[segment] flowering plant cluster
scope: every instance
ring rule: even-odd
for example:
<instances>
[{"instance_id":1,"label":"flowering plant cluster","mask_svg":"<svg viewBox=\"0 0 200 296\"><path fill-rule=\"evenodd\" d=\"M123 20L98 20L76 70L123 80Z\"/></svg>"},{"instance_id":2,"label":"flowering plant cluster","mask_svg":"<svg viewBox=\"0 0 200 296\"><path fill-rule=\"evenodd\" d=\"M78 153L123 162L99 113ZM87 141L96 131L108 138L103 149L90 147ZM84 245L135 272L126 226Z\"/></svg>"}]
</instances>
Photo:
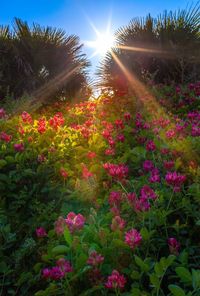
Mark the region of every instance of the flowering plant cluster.
<instances>
[{"instance_id":1,"label":"flowering plant cluster","mask_svg":"<svg viewBox=\"0 0 200 296\"><path fill-rule=\"evenodd\" d=\"M199 203L199 188L200 168L199 164L200 140L200 114L197 105L200 96L199 84L195 83L184 88L158 86L151 91L156 93L153 101L150 96L142 100L142 104L135 104L135 98L126 96L103 95L94 101L87 101L77 104L60 103L34 114L25 111L19 116L10 117L4 108L0 108L0 193L2 197L0 213L1 230L2 234L0 252L3 256L0 266L0 276L3 269L8 280L3 277L2 296L8 292L12 295L93 295L161 295L198 295L200 278L199 242L197 233L200 224ZM139 112L135 106L141 105Z\"/></svg>"}]
</instances>

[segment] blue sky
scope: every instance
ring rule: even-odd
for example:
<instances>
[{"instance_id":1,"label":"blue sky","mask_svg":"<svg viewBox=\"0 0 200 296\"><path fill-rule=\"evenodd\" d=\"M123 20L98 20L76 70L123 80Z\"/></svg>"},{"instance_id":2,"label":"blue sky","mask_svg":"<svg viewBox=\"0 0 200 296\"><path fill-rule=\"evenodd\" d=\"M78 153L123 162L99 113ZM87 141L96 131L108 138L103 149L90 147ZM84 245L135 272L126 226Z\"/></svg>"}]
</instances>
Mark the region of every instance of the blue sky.
<instances>
[{"instance_id":1,"label":"blue sky","mask_svg":"<svg viewBox=\"0 0 200 296\"><path fill-rule=\"evenodd\" d=\"M90 24L90 20L101 33L105 31L108 23L108 19L111 18L111 31L113 32L121 26L128 24L133 17L140 16L145 16L148 12L155 16L165 10L172 10L180 8L184 8L188 5L192 4L193 1L189 0L27 0L1 0L0 20L0 24L11 24L14 17L18 17L30 23L35 22L44 25L49 25L55 27L63 28L67 34L75 34L79 36L82 42L96 39L96 35ZM91 59L92 66L91 71L92 76L96 67L101 59L101 56L96 56ZM90 58L94 49L84 46L83 50Z\"/></svg>"}]
</instances>

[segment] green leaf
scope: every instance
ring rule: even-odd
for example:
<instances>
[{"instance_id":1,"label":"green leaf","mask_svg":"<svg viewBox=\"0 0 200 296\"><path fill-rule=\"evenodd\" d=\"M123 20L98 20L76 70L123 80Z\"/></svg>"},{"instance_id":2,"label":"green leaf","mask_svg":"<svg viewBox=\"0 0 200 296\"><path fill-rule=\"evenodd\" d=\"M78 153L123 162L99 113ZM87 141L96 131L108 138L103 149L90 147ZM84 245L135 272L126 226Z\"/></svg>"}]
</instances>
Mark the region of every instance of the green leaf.
<instances>
[{"instance_id":1,"label":"green leaf","mask_svg":"<svg viewBox=\"0 0 200 296\"><path fill-rule=\"evenodd\" d=\"M186 295L183 289L176 285L169 285L168 287L170 291L171 291L174 296L186 296Z\"/></svg>"},{"instance_id":2,"label":"green leaf","mask_svg":"<svg viewBox=\"0 0 200 296\"><path fill-rule=\"evenodd\" d=\"M196 289L200 288L200 270L196 270L192 269L192 284L194 289Z\"/></svg>"},{"instance_id":3,"label":"green leaf","mask_svg":"<svg viewBox=\"0 0 200 296\"><path fill-rule=\"evenodd\" d=\"M143 227L140 231L140 232L142 236L143 240L149 240L150 236L150 234L146 227Z\"/></svg>"},{"instance_id":4,"label":"green leaf","mask_svg":"<svg viewBox=\"0 0 200 296\"><path fill-rule=\"evenodd\" d=\"M136 279L137 280L138 278L139 280L141 276L139 272L137 271L133 271L131 274L131 278L135 280Z\"/></svg>"},{"instance_id":5,"label":"green leaf","mask_svg":"<svg viewBox=\"0 0 200 296\"><path fill-rule=\"evenodd\" d=\"M150 281L153 286L158 289L160 288L160 283L159 279L156 275L155 273L154 273L150 275Z\"/></svg>"},{"instance_id":6,"label":"green leaf","mask_svg":"<svg viewBox=\"0 0 200 296\"><path fill-rule=\"evenodd\" d=\"M187 269L183 267L177 267L175 270L177 274L183 283L184 282L186 284L192 284L192 276L188 269Z\"/></svg>"},{"instance_id":7,"label":"green leaf","mask_svg":"<svg viewBox=\"0 0 200 296\"><path fill-rule=\"evenodd\" d=\"M161 277L165 271L165 269L163 269L162 264L161 264L157 262L154 267L155 272L158 277Z\"/></svg>"},{"instance_id":8,"label":"green leaf","mask_svg":"<svg viewBox=\"0 0 200 296\"><path fill-rule=\"evenodd\" d=\"M150 271L149 270L149 268L148 264L144 263L144 261L136 255L134 256L136 264L141 268L141 271L146 272Z\"/></svg>"},{"instance_id":9,"label":"green leaf","mask_svg":"<svg viewBox=\"0 0 200 296\"><path fill-rule=\"evenodd\" d=\"M1 159L0 160L0 169L3 168L6 164L7 166L7 162L5 160Z\"/></svg>"},{"instance_id":10,"label":"green leaf","mask_svg":"<svg viewBox=\"0 0 200 296\"><path fill-rule=\"evenodd\" d=\"M52 249L52 254L55 256L60 254L64 254L68 252L69 250L69 248L67 246L63 245L59 245L55 247Z\"/></svg>"},{"instance_id":11,"label":"green leaf","mask_svg":"<svg viewBox=\"0 0 200 296\"><path fill-rule=\"evenodd\" d=\"M72 242L72 237L70 232L68 228L69 227L65 227L64 233L64 237L69 246L71 246Z\"/></svg>"}]
</instances>

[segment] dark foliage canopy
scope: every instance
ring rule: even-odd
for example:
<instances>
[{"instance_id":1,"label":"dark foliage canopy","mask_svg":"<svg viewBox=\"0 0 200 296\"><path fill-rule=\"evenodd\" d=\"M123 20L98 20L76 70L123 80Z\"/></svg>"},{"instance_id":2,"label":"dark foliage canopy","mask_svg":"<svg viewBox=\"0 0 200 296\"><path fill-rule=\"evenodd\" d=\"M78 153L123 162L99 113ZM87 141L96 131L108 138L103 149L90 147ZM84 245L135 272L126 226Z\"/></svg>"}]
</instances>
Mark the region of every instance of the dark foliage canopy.
<instances>
[{"instance_id":1,"label":"dark foliage canopy","mask_svg":"<svg viewBox=\"0 0 200 296\"><path fill-rule=\"evenodd\" d=\"M105 58L98 70L98 74L100 78L100 85L106 87L111 87L117 89L126 87L126 77L113 57L113 52L126 68L140 79L148 78L157 83L167 83L169 82L182 83L199 80L200 76L200 7L199 2L183 10L179 10L174 12L165 12L154 19L151 15L147 15L146 18L134 18L128 25L121 28L116 32L116 46Z\"/></svg>"},{"instance_id":2,"label":"dark foliage canopy","mask_svg":"<svg viewBox=\"0 0 200 296\"><path fill-rule=\"evenodd\" d=\"M2 98L8 94L13 94L15 98L19 97L25 92L34 96L45 97L49 98L61 94L74 96L77 92L87 88L87 69L89 63L85 55L81 53L82 46L77 36L73 35L67 35L63 30L50 27L42 27L37 24L33 24L31 28L25 21L15 18L12 28L5 26L0 26L0 97Z\"/></svg>"}]
</instances>

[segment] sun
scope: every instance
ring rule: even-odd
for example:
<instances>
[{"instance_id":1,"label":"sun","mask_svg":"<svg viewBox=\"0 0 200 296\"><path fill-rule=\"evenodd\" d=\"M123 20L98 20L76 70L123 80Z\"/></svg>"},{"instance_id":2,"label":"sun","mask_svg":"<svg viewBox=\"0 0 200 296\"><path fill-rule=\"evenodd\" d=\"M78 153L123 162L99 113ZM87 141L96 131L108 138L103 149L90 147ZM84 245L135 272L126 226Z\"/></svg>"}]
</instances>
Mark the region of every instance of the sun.
<instances>
[{"instance_id":1,"label":"sun","mask_svg":"<svg viewBox=\"0 0 200 296\"><path fill-rule=\"evenodd\" d=\"M95 51L93 55L93 56L98 55L104 56L107 52L109 52L114 45L115 41L114 36L109 32L102 33L98 32L98 35L96 40L90 42L90 47L92 47L96 50Z\"/></svg>"},{"instance_id":2,"label":"sun","mask_svg":"<svg viewBox=\"0 0 200 296\"><path fill-rule=\"evenodd\" d=\"M96 34L96 40L92 41L87 41L86 40L85 45L92 48L95 50L91 57L93 57L97 55L103 56L113 48L115 44L115 38L110 29L110 25L109 24L105 32L102 32L98 31L96 27L92 24L92 26Z\"/></svg>"}]
</instances>

